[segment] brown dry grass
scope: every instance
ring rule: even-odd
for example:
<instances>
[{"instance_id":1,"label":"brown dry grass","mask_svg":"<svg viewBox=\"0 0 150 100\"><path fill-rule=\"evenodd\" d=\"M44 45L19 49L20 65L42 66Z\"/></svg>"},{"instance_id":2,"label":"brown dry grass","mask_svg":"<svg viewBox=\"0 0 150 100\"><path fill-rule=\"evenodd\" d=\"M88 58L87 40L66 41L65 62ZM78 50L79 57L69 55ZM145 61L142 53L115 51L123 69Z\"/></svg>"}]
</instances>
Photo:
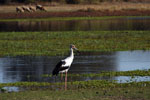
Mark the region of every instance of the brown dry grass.
<instances>
[{"instance_id":1,"label":"brown dry grass","mask_svg":"<svg viewBox=\"0 0 150 100\"><path fill-rule=\"evenodd\" d=\"M14 18L41 18L58 17L85 17L89 16L93 17L104 16L150 16L150 3L131 3L119 2L121 3L114 2L116 3L103 2L103 3L95 5L80 5L82 4L76 5L69 5L65 4L61 5L60 4L54 5L44 5L45 9L46 7L47 12L38 11L29 13L30 12L20 13L16 13L16 7L19 6L24 6L22 5L6 5L0 6L0 17L1 19ZM27 4L26 6L28 6Z\"/></svg>"},{"instance_id":2,"label":"brown dry grass","mask_svg":"<svg viewBox=\"0 0 150 100\"><path fill-rule=\"evenodd\" d=\"M94 10L97 11L106 11L104 10L113 11L128 10L150 10L150 3L133 3L117 2L112 3L106 2L104 2L99 4L95 5L97 4L93 5L95 4L87 5L80 5L82 4L76 5L69 5L65 4L59 5L60 4L56 5L47 5L45 6L48 12L65 12L80 11L87 11L89 8ZM0 6L0 13L3 13L16 12L16 9L14 9L18 6L14 5L13 6L7 5L3 5L5 6ZM23 5L18 5L21 6Z\"/></svg>"}]
</instances>

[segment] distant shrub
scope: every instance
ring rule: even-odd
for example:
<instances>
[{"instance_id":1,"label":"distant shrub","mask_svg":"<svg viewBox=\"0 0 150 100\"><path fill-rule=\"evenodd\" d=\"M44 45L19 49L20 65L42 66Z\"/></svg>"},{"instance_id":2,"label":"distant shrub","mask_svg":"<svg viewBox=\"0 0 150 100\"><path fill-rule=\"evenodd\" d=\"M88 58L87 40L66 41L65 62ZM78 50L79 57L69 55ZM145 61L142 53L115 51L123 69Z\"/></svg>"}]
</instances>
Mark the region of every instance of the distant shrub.
<instances>
[{"instance_id":1,"label":"distant shrub","mask_svg":"<svg viewBox=\"0 0 150 100\"><path fill-rule=\"evenodd\" d=\"M66 0L66 3L69 4L79 4L83 2L84 1L86 0Z\"/></svg>"},{"instance_id":2,"label":"distant shrub","mask_svg":"<svg viewBox=\"0 0 150 100\"><path fill-rule=\"evenodd\" d=\"M12 2L27 3L43 2L52 2L59 3L62 4L60 3L74 4L97 4L103 2L143 2L150 3L150 0L0 0L0 4L7 4Z\"/></svg>"},{"instance_id":3,"label":"distant shrub","mask_svg":"<svg viewBox=\"0 0 150 100\"><path fill-rule=\"evenodd\" d=\"M96 11L94 8L87 8L87 12L91 12Z\"/></svg>"},{"instance_id":4,"label":"distant shrub","mask_svg":"<svg viewBox=\"0 0 150 100\"><path fill-rule=\"evenodd\" d=\"M10 0L0 0L0 3L4 4L9 3L12 1Z\"/></svg>"}]
</instances>

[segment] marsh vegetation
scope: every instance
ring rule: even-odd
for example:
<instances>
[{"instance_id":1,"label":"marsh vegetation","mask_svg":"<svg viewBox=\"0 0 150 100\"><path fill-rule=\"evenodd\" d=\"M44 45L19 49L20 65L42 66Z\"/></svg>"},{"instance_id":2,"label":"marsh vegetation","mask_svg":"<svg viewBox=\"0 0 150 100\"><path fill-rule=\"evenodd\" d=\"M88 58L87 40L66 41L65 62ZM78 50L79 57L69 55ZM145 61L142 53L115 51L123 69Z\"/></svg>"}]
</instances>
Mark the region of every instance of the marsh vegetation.
<instances>
[{"instance_id":1,"label":"marsh vegetation","mask_svg":"<svg viewBox=\"0 0 150 100\"><path fill-rule=\"evenodd\" d=\"M113 51L132 50L149 50L150 48L150 32L148 31L93 31L89 32L91 31L84 32L86 31L81 31L73 32L67 31L65 32L1 32L0 35L0 50L1 48L0 55L3 56L8 56L27 55L48 55L52 56L59 55L66 55L67 48L69 44L76 44L82 52L88 52L93 51L91 52L109 51Z\"/></svg>"}]
</instances>

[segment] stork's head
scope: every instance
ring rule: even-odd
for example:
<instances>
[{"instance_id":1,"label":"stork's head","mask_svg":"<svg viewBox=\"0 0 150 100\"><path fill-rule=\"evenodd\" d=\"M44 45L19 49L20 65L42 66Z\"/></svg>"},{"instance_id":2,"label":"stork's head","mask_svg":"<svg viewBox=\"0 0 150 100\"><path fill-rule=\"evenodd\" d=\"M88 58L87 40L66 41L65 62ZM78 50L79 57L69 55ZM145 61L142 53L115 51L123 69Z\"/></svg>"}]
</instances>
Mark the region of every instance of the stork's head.
<instances>
[{"instance_id":1,"label":"stork's head","mask_svg":"<svg viewBox=\"0 0 150 100\"><path fill-rule=\"evenodd\" d=\"M77 50L79 50L74 46L76 45L71 44L70 47L71 48Z\"/></svg>"}]
</instances>

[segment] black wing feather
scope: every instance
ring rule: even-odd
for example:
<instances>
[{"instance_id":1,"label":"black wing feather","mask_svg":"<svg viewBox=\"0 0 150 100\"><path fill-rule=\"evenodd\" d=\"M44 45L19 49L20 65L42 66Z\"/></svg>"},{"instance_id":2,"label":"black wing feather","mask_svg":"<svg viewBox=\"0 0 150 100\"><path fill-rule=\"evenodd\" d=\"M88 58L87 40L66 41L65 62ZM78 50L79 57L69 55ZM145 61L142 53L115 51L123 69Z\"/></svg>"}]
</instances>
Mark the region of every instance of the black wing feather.
<instances>
[{"instance_id":1,"label":"black wing feather","mask_svg":"<svg viewBox=\"0 0 150 100\"><path fill-rule=\"evenodd\" d=\"M61 71L68 69L70 67L62 67L58 70Z\"/></svg>"},{"instance_id":2,"label":"black wing feather","mask_svg":"<svg viewBox=\"0 0 150 100\"><path fill-rule=\"evenodd\" d=\"M63 70L62 65L66 64L66 62L64 61L60 61L56 66L53 71L52 74L53 75L58 75L59 72L62 68Z\"/></svg>"}]
</instances>

